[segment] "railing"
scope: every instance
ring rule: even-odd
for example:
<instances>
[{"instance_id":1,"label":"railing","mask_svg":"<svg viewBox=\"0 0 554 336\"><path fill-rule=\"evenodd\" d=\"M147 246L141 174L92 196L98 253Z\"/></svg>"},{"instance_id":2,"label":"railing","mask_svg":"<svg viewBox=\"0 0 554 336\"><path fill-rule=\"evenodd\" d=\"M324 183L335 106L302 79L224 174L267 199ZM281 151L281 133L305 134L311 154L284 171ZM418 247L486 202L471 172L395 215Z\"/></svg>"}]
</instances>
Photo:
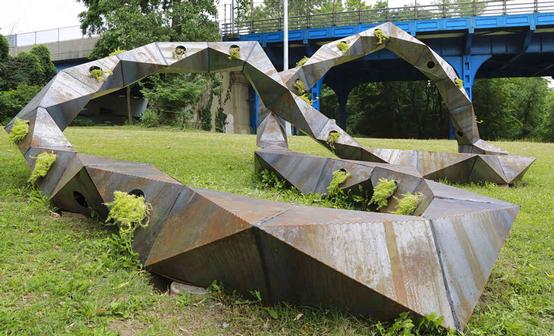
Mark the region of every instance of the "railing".
<instances>
[{"instance_id":1,"label":"railing","mask_svg":"<svg viewBox=\"0 0 554 336\"><path fill-rule=\"evenodd\" d=\"M392 8L377 8L366 10L351 11L293 16L289 17L289 30L335 26L355 25L363 23L376 23L388 21L396 21L426 19L450 18L474 16L492 16L522 14L538 12L554 12L554 0L548 0L480 0L456 2L443 2L431 5L417 5ZM283 17L261 19L238 17L233 22L229 19L220 24L223 37L247 34L269 32L282 30L283 24Z\"/></svg>"},{"instance_id":2,"label":"railing","mask_svg":"<svg viewBox=\"0 0 554 336\"><path fill-rule=\"evenodd\" d=\"M7 36L10 48L17 54L17 48L32 45L53 43L70 40L80 39L88 37L83 35L79 26L72 26L68 27L57 28L32 32L15 34Z\"/></svg>"}]
</instances>

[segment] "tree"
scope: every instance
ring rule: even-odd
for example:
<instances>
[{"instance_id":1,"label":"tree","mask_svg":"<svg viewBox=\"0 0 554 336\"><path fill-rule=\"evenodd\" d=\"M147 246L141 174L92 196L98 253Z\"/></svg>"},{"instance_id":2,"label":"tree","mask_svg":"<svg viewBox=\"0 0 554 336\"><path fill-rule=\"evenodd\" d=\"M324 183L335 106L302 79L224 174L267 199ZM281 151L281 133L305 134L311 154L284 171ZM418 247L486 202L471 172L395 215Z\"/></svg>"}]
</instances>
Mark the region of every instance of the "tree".
<instances>
[{"instance_id":1,"label":"tree","mask_svg":"<svg viewBox=\"0 0 554 336\"><path fill-rule=\"evenodd\" d=\"M9 44L7 39L2 35L0 35L0 62L3 62L7 60L8 59L9 51Z\"/></svg>"}]
</instances>

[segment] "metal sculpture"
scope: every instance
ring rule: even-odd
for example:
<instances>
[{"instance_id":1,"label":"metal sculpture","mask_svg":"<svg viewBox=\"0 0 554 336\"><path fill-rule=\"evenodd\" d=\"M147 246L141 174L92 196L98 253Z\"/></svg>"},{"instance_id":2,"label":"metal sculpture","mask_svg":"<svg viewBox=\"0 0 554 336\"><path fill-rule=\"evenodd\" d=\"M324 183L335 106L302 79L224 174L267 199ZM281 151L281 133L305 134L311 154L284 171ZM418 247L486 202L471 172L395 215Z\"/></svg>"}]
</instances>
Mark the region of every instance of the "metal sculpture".
<instances>
[{"instance_id":1,"label":"metal sculpture","mask_svg":"<svg viewBox=\"0 0 554 336\"><path fill-rule=\"evenodd\" d=\"M332 43L324 47L301 68L282 73L277 72L257 42L172 43L153 43L124 53L60 71L16 117L29 121L30 132L18 146L32 168L39 153L46 151L56 153L57 159L47 175L38 181L39 188L61 209L87 214L94 212L104 218L108 214L104 203L112 201L115 190L144 195L152 210L148 227L139 229L133 244L148 270L166 277L203 286L220 279L228 287L244 293L257 289L266 302L286 301L303 304L328 305L387 320L406 310L419 317L433 312L444 317L444 326L461 329L469 318L518 211L517 206L427 180L421 175L449 176L450 169L462 169L460 163L473 159L459 180L492 179L500 183L508 183L520 178L532 161L510 156L479 139L471 106L464 92L456 86L453 70L424 45L391 24L386 24L346 39L350 47L344 54ZM360 188L370 192L380 176L394 179L398 185L396 193L419 192L424 197L413 216L309 207L247 198L225 193L187 187L150 165L77 154L62 132L89 100L125 87L151 74L161 72L214 72L242 71L270 110L265 112L259 127L256 164L259 169L270 169L303 192L324 192L333 171L343 168L353 175L341 188ZM421 69L432 60L437 66L424 72L437 82L454 118L461 150L480 152L454 159L426 152L410 152L412 162L401 160L409 156L402 151L366 150L334 123L290 90L291 83L299 78L309 85L333 65L362 56L387 45ZM342 157L359 161L315 157L288 151L280 118L285 119ZM389 41L384 45L376 36L376 30L384 31ZM89 76L92 70L104 72L104 76ZM333 142L327 141L331 132L339 133ZM404 165L391 165L396 160Z\"/></svg>"}]
</instances>

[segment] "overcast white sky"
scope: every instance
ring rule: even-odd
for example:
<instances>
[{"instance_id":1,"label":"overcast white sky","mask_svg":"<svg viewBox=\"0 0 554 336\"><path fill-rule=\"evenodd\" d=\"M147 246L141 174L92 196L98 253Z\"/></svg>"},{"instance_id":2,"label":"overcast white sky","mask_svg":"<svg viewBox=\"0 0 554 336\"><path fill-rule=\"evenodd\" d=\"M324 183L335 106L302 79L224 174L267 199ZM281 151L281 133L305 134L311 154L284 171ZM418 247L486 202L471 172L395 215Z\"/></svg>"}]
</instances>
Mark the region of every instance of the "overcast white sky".
<instances>
[{"instance_id":1,"label":"overcast white sky","mask_svg":"<svg viewBox=\"0 0 554 336\"><path fill-rule=\"evenodd\" d=\"M55 28L79 25L79 21L77 15L84 10L84 6L75 0L0 0L0 34L7 35L15 33L22 33ZM405 3L413 2L409 0L388 0L391 7L400 6ZM232 0L219 0L220 6L222 9L224 4L230 4ZM418 0L420 4L428 3L432 0ZM371 3L375 2L375 0L367 0L366 2Z\"/></svg>"}]
</instances>

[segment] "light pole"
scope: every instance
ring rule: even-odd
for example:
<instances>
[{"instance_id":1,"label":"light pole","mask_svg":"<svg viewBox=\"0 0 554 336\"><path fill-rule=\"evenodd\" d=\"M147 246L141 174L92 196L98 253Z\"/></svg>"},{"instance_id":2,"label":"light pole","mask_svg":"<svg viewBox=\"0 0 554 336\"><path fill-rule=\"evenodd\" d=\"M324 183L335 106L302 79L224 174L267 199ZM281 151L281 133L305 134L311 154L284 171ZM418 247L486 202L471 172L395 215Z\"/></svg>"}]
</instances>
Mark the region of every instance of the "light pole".
<instances>
[{"instance_id":1,"label":"light pole","mask_svg":"<svg viewBox=\"0 0 554 336\"><path fill-rule=\"evenodd\" d=\"M289 66L289 53L288 46L289 48L288 27L288 0L283 0L283 57L283 71L288 70ZM292 131L291 124L285 121L285 129L287 136L292 135Z\"/></svg>"}]
</instances>

